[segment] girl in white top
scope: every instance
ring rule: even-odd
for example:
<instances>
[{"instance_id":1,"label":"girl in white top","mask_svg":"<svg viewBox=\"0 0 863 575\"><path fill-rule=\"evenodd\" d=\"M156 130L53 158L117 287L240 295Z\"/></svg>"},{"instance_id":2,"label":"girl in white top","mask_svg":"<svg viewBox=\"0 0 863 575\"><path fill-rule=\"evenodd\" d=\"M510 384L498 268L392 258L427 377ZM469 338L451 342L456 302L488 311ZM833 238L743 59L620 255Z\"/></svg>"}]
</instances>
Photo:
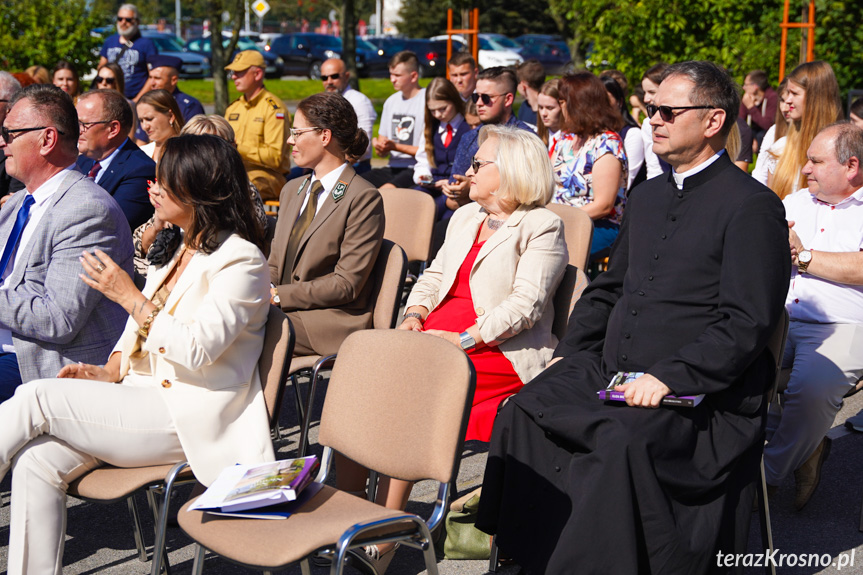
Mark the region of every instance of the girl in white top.
<instances>
[{"instance_id":1,"label":"girl in white top","mask_svg":"<svg viewBox=\"0 0 863 575\"><path fill-rule=\"evenodd\" d=\"M549 158L553 157L557 145L560 140L562 123L560 99L558 91L559 79L554 79L544 83L540 89L537 99L537 113L538 117L537 128L537 133L549 149Z\"/></svg>"}]
</instances>

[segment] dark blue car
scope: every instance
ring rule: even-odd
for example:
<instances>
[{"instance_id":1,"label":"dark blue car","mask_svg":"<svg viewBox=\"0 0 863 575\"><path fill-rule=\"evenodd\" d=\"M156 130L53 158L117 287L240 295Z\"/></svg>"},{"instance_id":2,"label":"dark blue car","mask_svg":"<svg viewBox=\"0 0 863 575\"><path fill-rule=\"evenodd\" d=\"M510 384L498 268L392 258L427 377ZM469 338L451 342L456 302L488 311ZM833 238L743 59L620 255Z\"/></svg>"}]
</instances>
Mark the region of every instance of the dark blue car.
<instances>
[{"instance_id":1,"label":"dark blue car","mask_svg":"<svg viewBox=\"0 0 863 575\"><path fill-rule=\"evenodd\" d=\"M568 46L562 37L554 35L536 34L526 34L514 39L523 46L520 53L525 60L536 59L543 65L547 75L561 75L573 71L572 57Z\"/></svg>"},{"instance_id":2,"label":"dark blue car","mask_svg":"<svg viewBox=\"0 0 863 575\"><path fill-rule=\"evenodd\" d=\"M286 75L308 76L313 79L320 79L320 65L326 60L332 58L341 58L343 51L342 41L339 37L315 33L295 33L278 36L268 44L267 51L281 58L284 63L283 67ZM388 76L387 60L376 47L363 40L356 38L356 65L360 76Z\"/></svg>"}]
</instances>

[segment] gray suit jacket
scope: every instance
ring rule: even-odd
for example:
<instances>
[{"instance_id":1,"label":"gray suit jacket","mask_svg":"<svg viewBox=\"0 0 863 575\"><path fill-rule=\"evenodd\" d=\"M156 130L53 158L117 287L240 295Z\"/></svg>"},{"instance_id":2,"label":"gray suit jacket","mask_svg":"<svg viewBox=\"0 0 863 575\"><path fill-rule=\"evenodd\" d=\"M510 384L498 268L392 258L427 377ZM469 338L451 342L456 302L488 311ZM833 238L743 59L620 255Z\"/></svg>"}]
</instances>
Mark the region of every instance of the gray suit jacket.
<instances>
[{"instance_id":1,"label":"gray suit jacket","mask_svg":"<svg viewBox=\"0 0 863 575\"><path fill-rule=\"evenodd\" d=\"M131 276L133 248L128 222L116 201L99 186L81 174L70 170L51 199L47 210L6 283L6 289L0 290L0 326L11 330L23 382L55 376L63 365L76 362L104 364L122 331L128 315L122 308L85 284L78 276L83 270L78 258L84 250L102 249ZM0 211L0 242L7 241L26 190L15 194Z\"/></svg>"}]
</instances>

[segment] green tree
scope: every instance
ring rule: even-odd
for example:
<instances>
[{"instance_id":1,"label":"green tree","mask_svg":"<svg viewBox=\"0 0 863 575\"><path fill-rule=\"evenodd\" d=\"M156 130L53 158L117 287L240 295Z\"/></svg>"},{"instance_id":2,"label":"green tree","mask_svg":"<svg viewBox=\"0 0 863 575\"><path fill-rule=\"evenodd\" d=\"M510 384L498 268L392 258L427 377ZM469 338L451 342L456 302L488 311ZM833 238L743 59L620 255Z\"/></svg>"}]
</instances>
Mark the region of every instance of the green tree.
<instances>
[{"instance_id":1,"label":"green tree","mask_svg":"<svg viewBox=\"0 0 863 575\"><path fill-rule=\"evenodd\" d=\"M215 112L223 116L228 105L228 77L223 69L229 62L237 43L244 16L244 0L210 0L207 4L207 10L211 25L212 39L211 43L212 55L211 61L212 65L214 85L214 96ZM229 15L228 22L234 31L226 47L220 41L214 41L222 38L223 23L222 18L223 12Z\"/></svg>"},{"instance_id":2,"label":"green tree","mask_svg":"<svg viewBox=\"0 0 863 575\"><path fill-rule=\"evenodd\" d=\"M70 0L0 0L0 68L8 70L23 70L32 65L39 64L50 68L59 60L64 59L74 63L82 75L88 72L98 61L98 52L103 42L103 38L91 35L91 30L109 23L112 13L111 8L106 1Z\"/></svg>"},{"instance_id":3,"label":"green tree","mask_svg":"<svg viewBox=\"0 0 863 575\"><path fill-rule=\"evenodd\" d=\"M398 24L399 32L410 37L423 38L445 33L447 8L452 8L454 12L454 27L461 28L461 10L476 7L480 10L480 31L486 33L501 33L512 37L527 33L568 34L569 25L565 18L556 16L553 12L548 0L479 0L472 2L461 0L453 0L443 3L432 0L405 0L399 13L401 20Z\"/></svg>"}]
</instances>

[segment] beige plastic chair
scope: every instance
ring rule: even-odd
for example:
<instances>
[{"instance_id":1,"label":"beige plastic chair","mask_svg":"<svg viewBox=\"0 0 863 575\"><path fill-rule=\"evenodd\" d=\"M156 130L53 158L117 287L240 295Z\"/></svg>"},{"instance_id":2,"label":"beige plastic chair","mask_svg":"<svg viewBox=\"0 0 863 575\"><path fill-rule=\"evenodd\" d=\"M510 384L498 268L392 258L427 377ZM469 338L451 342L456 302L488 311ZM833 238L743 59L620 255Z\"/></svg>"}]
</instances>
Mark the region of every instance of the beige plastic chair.
<instances>
[{"instance_id":1,"label":"beige plastic chair","mask_svg":"<svg viewBox=\"0 0 863 575\"><path fill-rule=\"evenodd\" d=\"M565 239L569 254L569 263L581 270L586 270L588 265L593 232L593 222L584 210L566 204L550 203L545 206L560 217L564 223Z\"/></svg>"},{"instance_id":2,"label":"beige plastic chair","mask_svg":"<svg viewBox=\"0 0 863 575\"><path fill-rule=\"evenodd\" d=\"M373 275L374 285L372 295L374 301L372 325L373 329L391 329L395 327L401 295L407 271L407 261L404 250L391 240L384 239L374 267ZM301 424L301 434L298 450L299 457L304 456L308 448L308 438L311 421L311 413L321 372L332 368L336 356L308 355L310 356L297 356L292 359L290 367L290 375L295 390ZM297 380L300 375L310 376L309 392L305 400L301 397Z\"/></svg>"},{"instance_id":3,"label":"beige plastic chair","mask_svg":"<svg viewBox=\"0 0 863 575\"><path fill-rule=\"evenodd\" d=\"M568 264L563 277L553 298L554 319L551 332L560 340L564 338L570 315L576 303L589 283L589 279L583 270L571 264Z\"/></svg>"},{"instance_id":4,"label":"beige plastic chair","mask_svg":"<svg viewBox=\"0 0 863 575\"><path fill-rule=\"evenodd\" d=\"M399 188L385 188L379 190L383 200L386 221L384 237L396 243L405 251L408 262L421 262L421 271L430 255L435 219L436 206L433 198L428 194L419 190Z\"/></svg>"},{"instance_id":5,"label":"beige plastic chair","mask_svg":"<svg viewBox=\"0 0 863 575\"><path fill-rule=\"evenodd\" d=\"M430 532L442 522L450 495L450 483L456 476L475 384L475 372L465 353L451 343L426 334L396 330L365 330L350 335L341 346L332 374L321 417L320 441L325 447L319 481L324 481L335 450L362 465L386 475L412 481L431 479L439 483L437 502L427 522L413 514L392 510L327 486L286 520L274 521L218 517L201 512L187 512L188 502L178 514L181 528L199 545L192 572L201 573L206 548L236 563L269 572L300 562L303 573L310 573L308 557L319 552L333 555L331 575L342 573L347 551L366 545L396 541L423 550L428 574L438 573ZM417 371L417 365L434 367Z\"/></svg>"},{"instance_id":6,"label":"beige plastic chair","mask_svg":"<svg viewBox=\"0 0 863 575\"><path fill-rule=\"evenodd\" d=\"M155 537L151 575L159 575L162 570L169 568L165 551L165 538L167 526L167 506L172 488L179 484L193 482L194 478L186 461L172 465L163 465L139 468L119 468L107 465L93 470L80 477L69 485L68 494L85 501L99 503L111 503L126 499L133 523L134 535L139 558L143 562L147 561L147 554L143 539L140 519L134 500L135 492L145 490L155 520ZM294 331L287 316L275 306L270 306L266 327L264 344L258 366L271 428L278 421L282 397L288 376L288 368L294 345Z\"/></svg>"}]
</instances>

